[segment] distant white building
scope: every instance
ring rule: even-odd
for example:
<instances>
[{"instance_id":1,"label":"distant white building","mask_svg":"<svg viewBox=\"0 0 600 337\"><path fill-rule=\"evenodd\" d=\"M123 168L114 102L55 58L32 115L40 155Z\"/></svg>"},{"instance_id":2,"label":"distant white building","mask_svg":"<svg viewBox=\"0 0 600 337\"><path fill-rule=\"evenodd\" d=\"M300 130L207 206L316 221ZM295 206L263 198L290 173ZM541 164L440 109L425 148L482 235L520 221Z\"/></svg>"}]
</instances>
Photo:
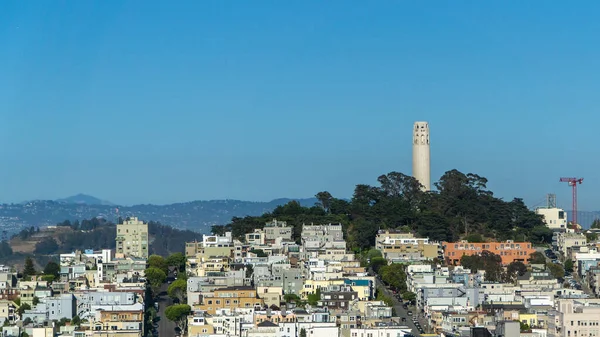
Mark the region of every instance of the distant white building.
<instances>
[{"instance_id":1,"label":"distant white building","mask_svg":"<svg viewBox=\"0 0 600 337\"><path fill-rule=\"evenodd\" d=\"M562 209L554 207L550 208L545 207L543 208L537 208L535 212L543 217L543 220L548 228L553 229L565 229L567 226L567 213Z\"/></svg>"}]
</instances>

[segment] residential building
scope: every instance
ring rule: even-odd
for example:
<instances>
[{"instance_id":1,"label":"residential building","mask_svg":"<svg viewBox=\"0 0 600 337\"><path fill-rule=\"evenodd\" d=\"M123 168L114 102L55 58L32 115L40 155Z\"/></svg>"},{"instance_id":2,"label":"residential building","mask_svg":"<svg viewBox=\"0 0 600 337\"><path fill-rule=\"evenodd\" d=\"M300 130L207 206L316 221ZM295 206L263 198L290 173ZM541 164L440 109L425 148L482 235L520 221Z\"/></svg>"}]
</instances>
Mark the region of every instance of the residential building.
<instances>
[{"instance_id":1,"label":"residential building","mask_svg":"<svg viewBox=\"0 0 600 337\"><path fill-rule=\"evenodd\" d=\"M200 303L194 306L193 310L202 310L212 315L223 310L230 311L239 308L262 308L264 304L263 300L257 297L256 290L254 287L229 287L227 288L217 289L212 293L207 293L199 298Z\"/></svg>"},{"instance_id":2,"label":"residential building","mask_svg":"<svg viewBox=\"0 0 600 337\"><path fill-rule=\"evenodd\" d=\"M148 224L141 221L136 217L129 217L121 223L117 225L116 246L116 253L121 257L135 257L147 259L148 257Z\"/></svg>"},{"instance_id":3,"label":"residential building","mask_svg":"<svg viewBox=\"0 0 600 337\"><path fill-rule=\"evenodd\" d=\"M459 265L461 257L464 255L479 255L484 251L488 251L495 254L500 255L503 264L506 265L516 261L522 262L526 264L529 263L530 255L535 252L535 250L530 242L515 242L511 240L504 242L496 242L470 243L466 241L457 242L453 243L449 242L445 242L442 244L444 249L444 256L447 262L454 265Z\"/></svg>"},{"instance_id":4,"label":"residential building","mask_svg":"<svg viewBox=\"0 0 600 337\"><path fill-rule=\"evenodd\" d=\"M557 302L557 311L549 321L548 337L567 337L600 336L600 305L596 302L586 300L560 299Z\"/></svg>"},{"instance_id":5,"label":"residential building","mask_svg":"<svg viewBox=\"0 0 600 337\"><path fill-rule=\"evenodd\" d=\"M540 207L535 210L536 214L541 215L546 226L551 229L567 229L567 213L562 209L554 207Z\"/></svg>"},{"instance_id":6,"label":"residential building","mask_svg":"<svg viewBox=\"0 0 600 337\"><path fill-rule=\"evenodd\" d=\"M441 246L437 243L430 242L428 238L417 238L411 233L403 233L390 230L380 230L376 237L375 246L377 250L381 251L384 258L391 262L431 260L442 257Z\"/></svg>"},{"instance_id":7,"label":"residential building","mask_svg":"<svg viewBox=\"0 0 600 337\"><path fill-rule=\"evenodd\" d=\"M284 221L279 221L274 218L271 222L267 222L263 230L265 235L265 239L266 243L270 244L275 242L279 238L284 241L292 241L292 236L293 226L289 225Z\"/></svg>"},{"instance_id":8,"label":"residential building","mask_svg":"<svg viewBox=\"0 0 600 337\"><path fill-rule=\"evenodd\" d=\"M575 247L586 246L587 242L586 236L581 233L562 232L557 234L557 240L558 250L566 257L569 253L569 249Z\"/></svg>"}]
</instances>

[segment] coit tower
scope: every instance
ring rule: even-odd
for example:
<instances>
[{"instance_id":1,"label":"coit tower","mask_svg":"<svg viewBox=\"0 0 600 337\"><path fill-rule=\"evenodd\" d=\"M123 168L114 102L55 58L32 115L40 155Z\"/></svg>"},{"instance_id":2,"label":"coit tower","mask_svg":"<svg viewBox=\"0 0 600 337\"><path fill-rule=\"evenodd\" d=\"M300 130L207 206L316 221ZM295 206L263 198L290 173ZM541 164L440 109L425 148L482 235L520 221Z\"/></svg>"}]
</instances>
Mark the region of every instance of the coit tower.
<instances>
[{"instance_id":1,"label":"coit tower","mask_svg":"<svg viewBox=\"0 0 600 337\"><path fill-rule=\"evenodd\" d=\"M430 140L428 122L415 122L413 129L413 177L417 179L424 187L424 191L429 191L431 186L430 185Z\"/></svg>"}]
</instances>

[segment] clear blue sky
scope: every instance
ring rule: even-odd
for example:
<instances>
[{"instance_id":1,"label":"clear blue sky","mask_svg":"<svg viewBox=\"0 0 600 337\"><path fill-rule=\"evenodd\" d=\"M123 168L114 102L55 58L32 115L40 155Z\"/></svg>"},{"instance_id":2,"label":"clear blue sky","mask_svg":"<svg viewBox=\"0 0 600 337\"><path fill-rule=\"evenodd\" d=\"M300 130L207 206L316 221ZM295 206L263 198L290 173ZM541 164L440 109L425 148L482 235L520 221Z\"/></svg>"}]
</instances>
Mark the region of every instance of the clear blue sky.
<instances>
[{"instance_id":1,"label":"clear blue sky","mask_svg":"<svg viewBox=\"0 0 600 337\"><path fill-rule=\"evenodd\" d=\"M600 75L600 3L596 1L561 2L557 1L271 1L1 1L0 11L0 202L61 198L81 192L123 204L229 198L263 201L279 197L307 197L325 189L340 197L350 197L356 183L375 183L376 176L394 170L411 174L411 130L414 120L429 120L432 132L432 178L454 168L488 177L492 191L506 199L521 195L530 206L539 203L547 192L557 192L559 204L570 209L570 188L558 182L559 176L583 176L586 180L580 188L580 210L600 209L596 192L600 186L600 160L598 143Z\"/></svg>"}]
</instances>

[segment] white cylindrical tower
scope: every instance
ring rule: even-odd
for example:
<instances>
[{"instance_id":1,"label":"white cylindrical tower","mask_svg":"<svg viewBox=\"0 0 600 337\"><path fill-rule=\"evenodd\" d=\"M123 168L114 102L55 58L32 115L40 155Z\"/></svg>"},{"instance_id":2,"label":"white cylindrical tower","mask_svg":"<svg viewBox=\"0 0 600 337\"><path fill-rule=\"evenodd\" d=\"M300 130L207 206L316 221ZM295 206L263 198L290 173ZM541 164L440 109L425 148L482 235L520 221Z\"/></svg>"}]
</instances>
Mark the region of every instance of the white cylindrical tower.
<instances>
[{"instance_id":1,"label":"white cylindrical tower","mask_svg":"<svg viewBox=\"0 0 600 337\"><path fill-rule=\"evenodd\" d=\"M413 130L413 177L417 179L424 187L424 191L429 191L431 187L430 184L430 141L428 122L415 122Z\"/></svg>"}]
</instances>

